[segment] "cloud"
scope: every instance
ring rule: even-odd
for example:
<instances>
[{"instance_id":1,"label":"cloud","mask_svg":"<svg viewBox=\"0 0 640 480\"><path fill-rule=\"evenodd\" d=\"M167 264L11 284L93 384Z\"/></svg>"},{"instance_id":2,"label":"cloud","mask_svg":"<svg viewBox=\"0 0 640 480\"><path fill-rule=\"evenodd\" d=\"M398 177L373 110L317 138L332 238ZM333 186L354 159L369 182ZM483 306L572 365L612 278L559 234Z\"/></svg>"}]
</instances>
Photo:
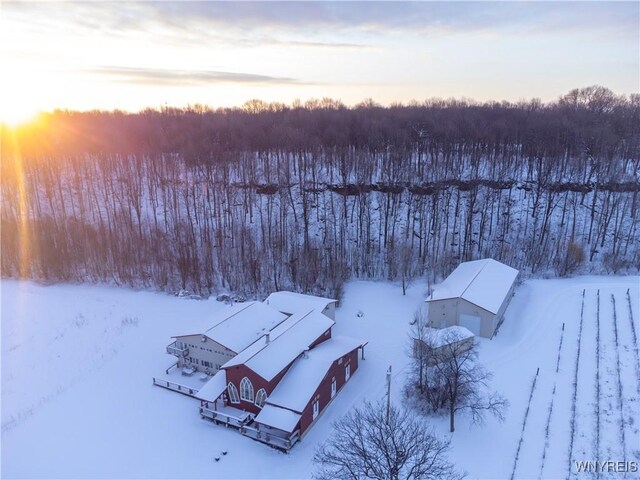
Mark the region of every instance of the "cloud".
<instances>
[{"instance_id":1,"label":"cloud","mask_svg":"<svg viewBox=\"0 0 640 480\"><path fill-rule=\"evenodd\" d=\"M292 78L271 76L251 73L219 71L213 70L191 70L144 68L112 66L101 66L85 69L85 72L105 77L110 77L125 83L180 86L181 85L205 85L221 83L252 84L262 85L271 84L285 84L308 85L308 83Z\"/></svg>"},{"instance_id":2,"label":"cloud","mask_svg":"<svg viewBox=\"0 0 640 480\"><path fill-rule=\"evenodd\" d=\"M639 9L637 2L612 2L584 1L554 2L470 2L458 1L436 2L207 2L151 2L146 6L158 20L178 26L190 21L195 21L220 27L254 30L291 31L303 31L309 34L328 32L356 30L374 32L415 32L420 33L465 32L501 28L523 27L528 30L542 31L558 28L596 31L616 29L637 34Z\"/></svg>"},{"instance_id":3,"label":"cloud","mask_svg":"<svg viewBox=\"0 0 640 480\"><path fill-rule=\"evenodd\" d=\"M639 2L570 1L566 2L483 1L411 2L270 2L159 1L143 2L75 2L65 3L62 9L58 3L34 3L8 2L2 7L5 19L20 18L25 26L45 28L52 32L62 27L82 35L98 33L108 36L117 36L143 34L165 38L167 43L180 44L197 41L212 41L222 44L233 44L250 48L263 45L328 48L365 48L385 42L385 37L412 34L424 36L504 31L518 35L546 35L550 33L569 34L579 32L597 35L638 38Z\"/></svg>"}]
</instances>

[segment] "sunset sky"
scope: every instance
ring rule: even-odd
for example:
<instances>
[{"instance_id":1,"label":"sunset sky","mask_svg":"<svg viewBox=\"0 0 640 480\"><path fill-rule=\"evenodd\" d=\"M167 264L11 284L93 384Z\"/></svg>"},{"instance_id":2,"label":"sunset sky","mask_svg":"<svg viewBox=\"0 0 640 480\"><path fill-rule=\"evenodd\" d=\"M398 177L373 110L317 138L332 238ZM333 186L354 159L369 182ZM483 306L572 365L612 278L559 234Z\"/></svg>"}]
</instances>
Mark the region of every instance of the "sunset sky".
<instances>
[{"instance_id":1,"label":"sunset sky","mask_svg":"<svg viewBox=\"0 0 640 480\"><path fill-rule=\"evenodd\" d=\"M600 83L620 94L639 92L639 2L457 2L295 3L133 2L23 3L3 1L0 5L0 119L15 121L38 111L58 108L138 110L145 107L176 106L198 103L220 106L239 105L252 98L290 103L295 99L334 97L352 105L368 97L384 104L437 97L465 97L477 99L515 100L536 97L549 101L574 88Z\"/></svg>"}]
</instances>

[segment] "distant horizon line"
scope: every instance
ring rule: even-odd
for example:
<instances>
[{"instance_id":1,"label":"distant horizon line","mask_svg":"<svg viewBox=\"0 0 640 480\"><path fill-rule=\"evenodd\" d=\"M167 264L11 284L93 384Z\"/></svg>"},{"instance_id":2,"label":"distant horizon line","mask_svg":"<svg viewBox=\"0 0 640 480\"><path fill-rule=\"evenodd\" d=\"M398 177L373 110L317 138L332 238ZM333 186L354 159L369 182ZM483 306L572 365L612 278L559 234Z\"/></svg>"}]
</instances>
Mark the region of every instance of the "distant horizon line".
<instances>
[{"instance_id":1,"label":"distant horizon line","mask_svg":"<svg viewBox=\"0 0 640 480\"><path fill-rule=\"evenodd\" d=\"M580 92L589 89L604 89L620 99L640 95L640 91L627 94L619 94L604 85L593 84L582 87L573 88L551 100L544 100L539 97L522 97L517 100L497 99L478 100L472 97L462 96L452 96L446 97L438 96L428 97L422 100L413 99L406 101L379 102L372 97L367 97L355 103L345 103L342 99L327 96L304 99L296 98L287 103L279 101L269 101L254 97L249 99L242 103L229 106L218 106L208 103L193 102L181 105L170 105L166 103L162 105L151 105L136 109L130 109L121 107L80 109L65 107L57 107L52 110L41 110L36 112L34 116L62 113L121 113L134 115L150 111L177 110L187 111L216 112L245 110L262 108L266 111L292 110L300 108L308 110L319 109L334 109L383 108L417 107L432 106L437 103L442 103L446 105L458 103L470 106L489 106L498 104L517 105L536 103L542 106L549 106L555 104L573 92Z\"/></svg>"}]
</instances>

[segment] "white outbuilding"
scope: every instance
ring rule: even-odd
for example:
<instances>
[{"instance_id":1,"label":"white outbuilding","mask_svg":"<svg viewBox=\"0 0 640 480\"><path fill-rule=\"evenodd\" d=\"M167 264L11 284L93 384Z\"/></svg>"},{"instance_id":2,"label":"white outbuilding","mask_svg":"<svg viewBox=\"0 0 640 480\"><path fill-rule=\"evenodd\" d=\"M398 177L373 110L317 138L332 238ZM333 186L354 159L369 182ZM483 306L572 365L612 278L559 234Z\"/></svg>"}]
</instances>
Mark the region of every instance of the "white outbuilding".
<instances>
[{"instance_id":1,"label":"white outbuilding","mask_svg":"<svg viewBox=\"0 0 640 480\"><path fill-rule=\"evenodd\" d=\"M513 294L516 279L519 272L513 268L491 259L484 259L462 263L440 284L436 286L430 298L426 300L429 306L429 326L436 328L444 328L455 325L463 326L475 335L484 337L491 338L502 320L505 311Z\"/></svg>"}]
</instances>

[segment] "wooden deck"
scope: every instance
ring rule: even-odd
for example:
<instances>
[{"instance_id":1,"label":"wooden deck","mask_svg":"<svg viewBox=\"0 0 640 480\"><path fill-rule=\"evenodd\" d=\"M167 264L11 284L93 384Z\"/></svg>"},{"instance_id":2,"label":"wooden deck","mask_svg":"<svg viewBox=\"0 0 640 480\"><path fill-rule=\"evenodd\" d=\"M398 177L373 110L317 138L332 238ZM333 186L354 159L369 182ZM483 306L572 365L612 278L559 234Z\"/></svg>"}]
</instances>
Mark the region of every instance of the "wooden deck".
<instances>
[{"instance_id":1,"label":"wooden deck","mask_svg":"<svg viewBox=\"0 0 640 480\"><path fill-rule=\"evenodd\" d=\"M260 430L252 425L253 423L254 415L248 412L227 406L223 406L216 409L212 402L201 401L200 412L201 416L210 420L216 424L237 429L241 434L260 442L285 452L288 452L292 447L301 438L298 430L291 437L287 437L285 432L272 431Z\"/></svg>"},{"instance_id":2,"label":"wooden deck","mask_svg":"<svg viewBox=\"0 0 640 480\"><path fill-rule=\"evenodd\" d=\"M174 342L167 346L166 349L167 353L179 357L186 357L189 355L189 351L188 347L181 348L177 347L175 340Z\"/></svg>"},{"instance_id":3,"label":"wooden deck","mask_svg":"<svg viewBox=\"0 0 640 480\"><path fill-rule=\"evenodd\" d=\"M173 391L192 397L194 397L198 393L198 389L192 387L167 380L155 378L154 376L153 381L153 385L157 386Z\"/></svg>"},{"instance_id":4,"label":"wooden deck","mask_svg":"<svg viewBox=\"0 0 640 480\"><path fill-rule=\"evenodd\" d=\"M283 451L287 453L300 438L299 430L293 433L292 436L287 438L270 432L260 430L248 425L240 428L240 433L253 439Z\"/></svg>"},{"instance_id":5,"label":"wooden deck","mask_svg":"<svg viewBox=\"0 0 640 480\"><path fill-rule=\"evenodd\" d=\"M247 424L253 421L253 415L247 412L229 407L214 408L213 402L201 401L200 414L203 418L207 418L218 424L222 424L226 427L232 427L238 429Z\"/></svg>"}]
</instances>

